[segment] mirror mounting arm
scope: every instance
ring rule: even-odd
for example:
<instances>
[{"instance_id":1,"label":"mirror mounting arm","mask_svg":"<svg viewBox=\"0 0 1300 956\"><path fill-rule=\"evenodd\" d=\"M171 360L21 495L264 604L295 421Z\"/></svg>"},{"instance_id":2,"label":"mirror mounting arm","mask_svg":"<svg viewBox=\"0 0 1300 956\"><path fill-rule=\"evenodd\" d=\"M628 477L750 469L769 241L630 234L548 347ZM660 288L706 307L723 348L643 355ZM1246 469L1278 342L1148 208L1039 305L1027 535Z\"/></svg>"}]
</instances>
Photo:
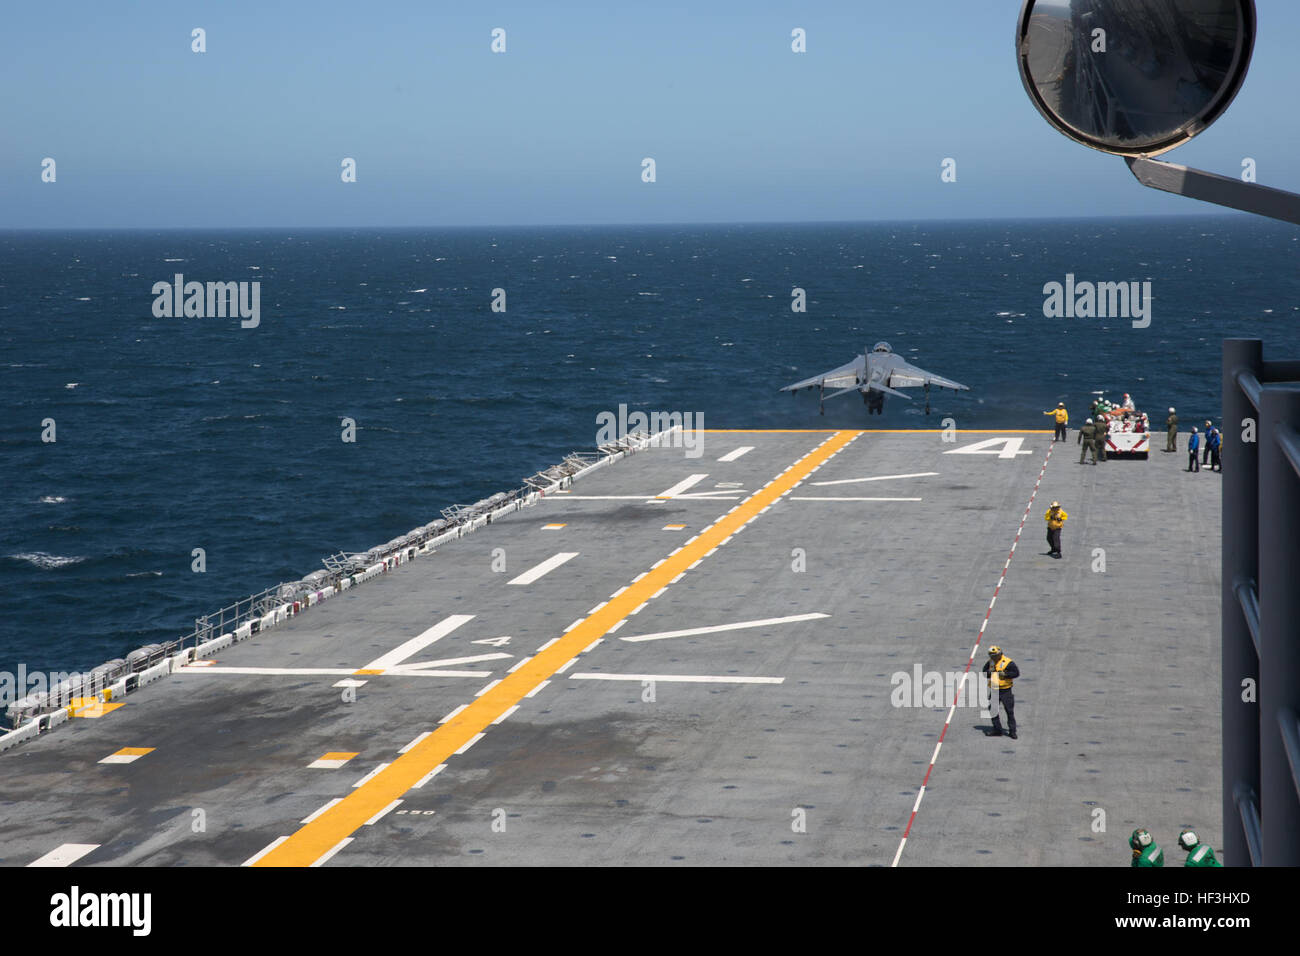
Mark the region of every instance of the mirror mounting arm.
<instances>
[{"instance_id":1,"label":"mirror mounting arm","mask_svg":"<svg viewBox=\"0 0 1300 956\"><path fill-rule=\"evenodd\" d=\"M1143 157L1124 157L1134 177L1144 186L1243 211L1300 225L1300 195L1203 171L1178 164L1154 160Z\"/></svg>"}]
</instances>

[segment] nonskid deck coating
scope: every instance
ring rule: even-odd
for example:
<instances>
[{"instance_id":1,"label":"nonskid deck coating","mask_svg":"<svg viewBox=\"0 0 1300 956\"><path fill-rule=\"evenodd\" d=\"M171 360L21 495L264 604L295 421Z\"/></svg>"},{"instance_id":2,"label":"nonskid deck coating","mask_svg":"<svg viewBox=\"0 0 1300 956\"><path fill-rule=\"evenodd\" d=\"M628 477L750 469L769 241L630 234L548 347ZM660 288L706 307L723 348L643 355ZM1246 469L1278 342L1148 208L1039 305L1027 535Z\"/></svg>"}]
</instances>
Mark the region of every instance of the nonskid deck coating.
<instances>
[{"instance_id":1,"label":"nonskid deck coating","mask_svg":"<svg viewBox=\"0 0 1300 956\"><path fill-rule=\"evenodd\" d=\"M1189 823L1218 840L1220 766L1218 680L1219 476L1182 473L1186 453L1079 467L1074 441L1054 449L1014 558L1005 561L1052 440L1038 431L944 435L940 432L708 432L701 458L669 448L644 451L545 500L221 653L216 664L145 687L110 716L80 721L4 754L4 863L23 866L64 844L96 845L79 864L241 864L277 844L260 862L325 865L723 863L1126 865L1128 831L1142 824L1166 842ZM1006 573L980 649L999 642L1021 665L1016 691L1020 740L986 738L978 711L957 708L902 853L897 851L950 706L893 707L894 674L964 668L1002 571ZM545 645L557 662L567 630L836 435L844 447L641 607L608 610L586 629L604 638L557 674L535 657L536 680L488 686ZM408 660L475 676L341 675L372 662L453 615L473 616ZM505 719L463 730L470 747L440 760L433 740L496 693ZM1061 562L1044 556L1042 510L1057 497L1069 513ZM1021 436L1021 456L944 454L982 440ZM784 617L800 620L645 641L626 638ZM420 763L444 767L417 789L394 783L394 767ZM562 552L577 555L527 585L508 582ZM98 763L124 747L155 748L127 764ZM356 754L334 770L307 767L325 753ZM340 674L222 672L226 668L337 670ZM707 475L672 500L654 498L698 473ZM934 475L822 486L817 482L929 473ZM377 807L372 824L339 808ZM520 683L550 682L514 701Z\"/></svg>"}]
</instances>

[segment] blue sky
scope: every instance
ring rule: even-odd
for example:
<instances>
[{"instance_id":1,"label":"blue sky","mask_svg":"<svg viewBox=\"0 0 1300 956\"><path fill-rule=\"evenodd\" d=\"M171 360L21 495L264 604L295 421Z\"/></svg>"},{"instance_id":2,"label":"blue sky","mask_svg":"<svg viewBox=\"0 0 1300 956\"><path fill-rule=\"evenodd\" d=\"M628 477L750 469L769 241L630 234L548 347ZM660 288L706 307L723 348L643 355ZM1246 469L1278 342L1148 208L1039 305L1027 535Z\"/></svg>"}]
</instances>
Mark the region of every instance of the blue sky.
<instances>
[{"instance_id":1,"label":"blue sky","mask_svg":"<svg viewBox=\"0 0 1300 956\"><path fill-rule=\"evenodd\" d=\"M1078 146L1051 129L1030 105L1017 74L1013 41L1020 0L801 2L482 3L394 2L52 2L6 5L0 17L0 52L8 90L0 109L0 228L320 226L391 226L848 220L1202 214L1214 208L1142 189L1119 160ZM1261 183L1300 191L1300 114L1291 103L1300 85L1300 3L1259 0L1260 33L1246 86L1226 115L1202 137L1164 157L1232 176L1253 156ZM339 181L343 157L357 160L357 183ZM190 52L191 28L207 31L207 53ZM790 52L792 28L806 29L808 52ZM507 53L489 50L493 27L507 30ZM940 182L940 162L957 159L957 183ZM59 181L40 182L40 162L54 157ZM641 159L656 159L657 183L641 182Z\"/></svg>"}]
</instances>

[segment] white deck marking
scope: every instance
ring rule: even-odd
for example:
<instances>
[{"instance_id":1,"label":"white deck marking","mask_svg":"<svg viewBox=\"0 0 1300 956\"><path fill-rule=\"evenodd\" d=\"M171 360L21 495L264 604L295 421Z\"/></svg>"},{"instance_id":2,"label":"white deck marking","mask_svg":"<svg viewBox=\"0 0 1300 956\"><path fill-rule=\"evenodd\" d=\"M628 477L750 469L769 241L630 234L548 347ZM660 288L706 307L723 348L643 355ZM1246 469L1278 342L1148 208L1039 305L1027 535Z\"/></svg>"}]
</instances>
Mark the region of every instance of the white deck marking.
<instances>
[{"instance_id":1,"label":"white deck marking","mask_svg":"<svg viewBox=\"0 0 1300 956\"><path fill-rule=\"evenodd\" d=\"M527 585L533 583L547 574L579 555L579 552L561 552L547 559L526 572L507 582L511 585Z\"/></svg>"},{"instance_id":2,"label":"white deck marking","mask_svg":"<svg viewBox=\"0 0 1300 956\"><path fill-rule=\"evenodd\" d=\"M570 500L587 500L591 501L606 500L625 500L642 501L648 504L660 504L670 499L648 495L570 495ZM739 495L713 492L673 496L673 500L733 501L739 499Z\"/></svg>"},{"instance_id":3,"label":"white deck marking","mask_svg":"<svg viewBox=\"0 0 1300 956\"><path fill-rule=\"evenodd\" d=\"M726 624L654 633L636 636L627 636L619 639L628 642L640 642L753 628L827 618L828 614L817 612L806 614L738 622Z\"/></svg>"},{"instance_id":4,"label":"white deck marking","mask_svg":"<svg viewBox=\"0 0 1300 956\"><path fill-rule=\"evenodd\" d=\"M400 664L389 669L388 673L396 673L441 668L448 668L460 665L493 660L507 659L514 655L504 652L496 652L479 655Z\"/></svg>"},{"instance_id":5,"label":"white deck marking","mask_svg":"<svg viewBox=\"0 0 1300 956\"><path fill-rule=\"evenodd\" d=\"M754 446L741 446L716 460L720 462L729 462L734 461L753 450Z\"/></svg>"},{"instance_id":6,"label":"white deck marking","mask_svg":"<svg viewBox=\"0 0 1300 956\"><path fill-rule=\"evenodd\" d=\"M880 476L812 482L813 486L828 486L898 479L938 476L940 473L930 472L916 473Z\"/></svg>"},{"instance_id":7,"label":"white deck marking","mask_svg":"<svg viewBox=\"0 0 1300 956\"><path fill-rule=\"evenodd\" d=\"M499 684L501 679L495 679L475 692L475 697L481 696L492 688Z\"/></svg>"},{"instance_id":8,"label":"white deck marking","mask_svg":"<svg viewBox=\"0 0 1300 956\"><path fill-rule=\"evenodd\" d=\"M693 675L616 674L589 672L584 672L569 675L569 679L591 680L711 683L762 684L783 684L784 678L779 677L760 677Z\"/></svg>"},{"instance_id":9,"label":"white deck marking","mask_svg":"<svg viewBox=\"0 0 1300 956\"><path fill-rule=\"evenodd\" d=\"M427 731L420 734L398 751L401 753L406 753L412 749L424 739L431 735L432 731Z\"/></svg>"},{"instance_id":10,"label":"white deck marking","mask_svg":"<svg viewBox=\"0 0 1300 956\"><path fill-rule=\"evenodd\" d=\"M406 641L394 649L364 666L361 670L383 670L401 663L431 644L432 644L474 618L474 615L457 614L448 617L429 628L417 636Z\"/></svg>"},{"instance_id":11,"label":"white deck marking","mask_svg":"<svg viewBox=\"0 0 1300 956\"><path fill-rule=\"evenodd\" d=\"M452 719L467 707L469 704L461 704L450 712L439 721L440 724L446 723Z\"/></svg>"},{"instance_id":12,"label":"white deck marking","mask_svg":"<svg viewBox=\"0 0 1300 956\"><path fill-rule=\"evenodd\" d=\"M229 675L236 674L274 676L316 675L321 676L353 675L357 673L357 669L337 668L284 668L215 666L192 671L184 667L174 673ZM384 674L371 676L481 677L491 675L488 671L442 670L422 670L423 665L404 665L384 670ZM361 680L349 683L339 682L333 686L362 686L367 681Z\"/></svg>"},{"instance_id":13,"label":"white deck marking","mask_svg":"<svg viewBox=\"0 0 1300 956\"><path fill-rule=\"evenodd\" d=\"M26 866L31 867L67 867L99 847L99 844L64 843Z\"/></svg>"},{"instance_id":14,"label":"white deck marking","mask_svg":"<svg viewBox=\"0 0 1300 956\"><path fill-rule=\"evenodd\" d=\"M314 862L310 864L310 867L320 867L355 839L352 837L346 837Z\"/></svg>"},{"instance_id":15,"label":"white deck marking","mask_svg":"<svg viewBox=\"0 0 1300 956\"><path fill-rule=\"evenodd\" d=\"M279 837L273 841L256 854L248 859L241 865L245 867L251 867L264 856L289 839L288 835Z\"/></svg>"},{"instance_id":16,"label":"white deck marking","mask_svg":"<svg viewBox=\"0 0 1300 956\"><path fill-rule=\"evenodd\" d=\"M548 680L543 681L525 695L528 699L533 697L544 688L549 685L550 681Z\"/></svg>"},{"instance_id":17,"label":"white deck marking","mask_svg":"<svg viewBox=\"0 0 1300 956\"><path fill-rule=\"evenodd\" d=\"M372 825L375 823L402 803L403 799L396 799L379 811L373 816L367 820L363 825Z\"/></svg>"},{"instance_id":18,"label":"white deck marking","mask_svg":"<svg viewBox=\"0 0 1300 956\"><path fill-rule=\"evenodd\" d=\"M308 823L317 818L332 807L343 801L342 798L334 798L327 802L301 821L303 824Z\"/></svg>"},{"instance_id":19,"label":"white deck marking","mask_svg":"<svg viewBox=\"0 0 1300 956\"><path fill-rule=\"evenodd\" d=\"M478 742L485 736L485 732L480 732L464 743L460 748L455 751L455 755L462 755Z\"/></svg>"},{"instance_id":20,"label":"white deck marking","mask_svg":"<svg viewBox=\"0 0 1300 956\"><path fill-rule=\"evenodd\" d=\"M923 500L919 497L836 497L832 496L800 497L796 496L789 499L795 501L844 501L867 502L918 502Z\"/></svg>"},{"instance_id":21,"label":"white deck marking","mask_svg":"<svg viewBox=\"0 0 1300 956\"><path fill-rule=\"evenodd\" d=\"M706 474L693 474L655 496L660 499L666 499L675 497L681 494L709 476Z\"/></svg>"},{"instance_id":22,"label":"white deck marking","mask_svg":"<svg viewBox=\"0 0 1300 956\"><path fill-rule=\"evenodd\" d=\"M520 705L517 704L510 707L491 722L495 725L501 723L518 710Z\"/></svg>"},{"instance_id":23,"label":"white deck marking","mask_svg":"<svg viewBox=\"0 0 1300 956\"><path fill-rule=\"evenodd\" d=\"M445 769L447 765L445 764L440 764L427 774L421 780L414 784L414 789L420 789L430 780Z\"/></svg>"},{"instance_id":24,"label":"white deck marking","mask_svg":"<svg viewBox=\"0 0 1300 956\"><path fill-rule=\"evenodd\" d=\"M360 787L371 780L390 765L386 762L380 764L351 786L354 788Z\"/></svg>"}]
</instances>

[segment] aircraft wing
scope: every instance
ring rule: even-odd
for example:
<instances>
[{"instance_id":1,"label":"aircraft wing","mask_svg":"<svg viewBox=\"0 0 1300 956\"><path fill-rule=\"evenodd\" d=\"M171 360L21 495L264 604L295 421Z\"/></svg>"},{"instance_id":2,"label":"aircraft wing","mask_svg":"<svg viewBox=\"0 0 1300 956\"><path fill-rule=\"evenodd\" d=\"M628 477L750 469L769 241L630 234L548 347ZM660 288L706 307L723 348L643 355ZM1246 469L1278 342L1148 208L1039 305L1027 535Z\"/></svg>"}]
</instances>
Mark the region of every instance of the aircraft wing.
<instances>
[{"instance_id":1,"label":"aircraft wing","mask_svg":"<svg viewBox=\"0 0 1300 956\"><path fill-rule=\"evenodd\" d=\"M889 373L887 381L890 386L896 387L919 387L928 384L933 386L958 390L969 390L970 387L919 368L899 359Z\"/></svg>"},{"instance_id":2,"label":"aircraft wing","mask_svg":"<svg viewBox=\"0 0 1300 956\"><path fill-rule=\"evenodd\" d=\"M781 391L796 391L803 388L820 386L830 389L844 389L856 386L861 366L861 359L856 359L840 367L782 388Z\"/></svg>"}]
</instances>

